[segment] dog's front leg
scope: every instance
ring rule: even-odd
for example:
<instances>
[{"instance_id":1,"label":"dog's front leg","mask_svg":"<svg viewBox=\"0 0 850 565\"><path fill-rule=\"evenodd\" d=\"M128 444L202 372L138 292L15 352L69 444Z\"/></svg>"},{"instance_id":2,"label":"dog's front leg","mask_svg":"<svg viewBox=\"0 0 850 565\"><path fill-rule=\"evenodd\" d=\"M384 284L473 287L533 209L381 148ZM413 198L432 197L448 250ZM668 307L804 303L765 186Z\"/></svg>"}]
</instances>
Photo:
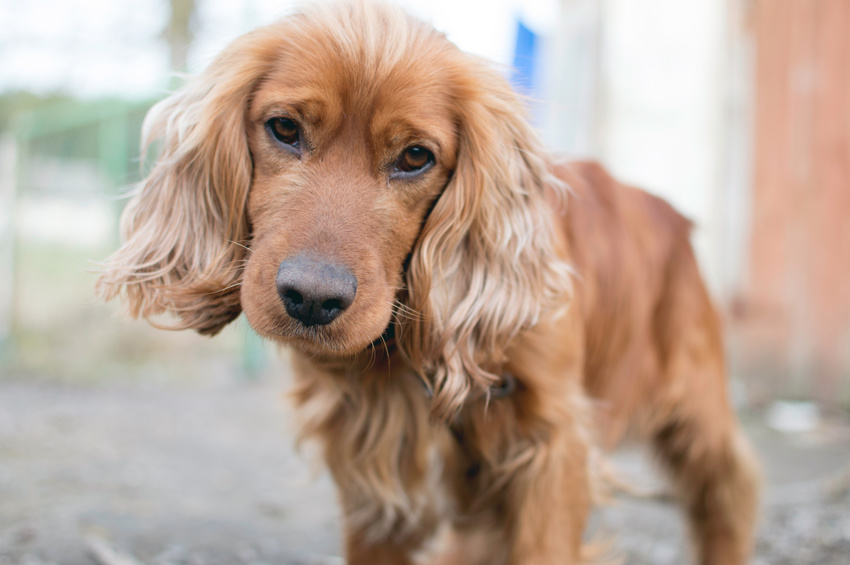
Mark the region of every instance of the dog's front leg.
<instances>
[{"instance_id":1,"label":"dog's front leg","mask_svg":"<svg viewBox=\"0 0 850 565\"><path fill-rule=\"evenodd\" d=\"M513 417L503 417L499 437L509 438L499 466L511 473L505 482L504 501L505 538L509 540L508 565L577 565L580 561L582 538L592 503L591 478L589 468L590 438L587 427L588 409L581 386L583 366L581 320L578 310L574 309L571 316L543 322L517 340L508 352L509 362L505 369L517 379L516 391L505 399L504 407ZM498 401L491 406L491 412L498 408Z\"/></svg>"},{"instance_id":2,"label":"dog's front leg","mask_svg":"<svg viewBox=\"0 0 850 565\"><path fill-rule=\"evenodd\" d=\"M558 436L532 442L518 439L497 463L481 468L483 480L476 495L469 502L469 514L455 524L447 549L431 565L576 565L580 563L581 541L591 504L591 498L587 468L587 448L579 435L558 432Z\"/></svg>"},{"instance_id":3,"label":"dog's front leg","mask_svg":"<svg viewBox=\"0 0 850 565\"><path fill-rule=\"evenodd\" d=\"M413 547L407 543L398 543L390 540L370 541L358 530L346 531L345 550L348 565L412 565L410 554Z\"/></svg>"},{"instance_id":4,"label":"dog's front leg","mask_svg":"<svg viewBox=\"0 0 850 565\"><path fill-rule=\"evenodd\" d=\"M516 473L507 486L505 525L511 544L508 561L510 565L545 565L549 564L570 565L579 564L582 536L591 504L591 494L587 464L587 447L576 430L560 429L547 442L529 447L528 452L518 455L529 459Z\"/></svg>"}]
</instances>

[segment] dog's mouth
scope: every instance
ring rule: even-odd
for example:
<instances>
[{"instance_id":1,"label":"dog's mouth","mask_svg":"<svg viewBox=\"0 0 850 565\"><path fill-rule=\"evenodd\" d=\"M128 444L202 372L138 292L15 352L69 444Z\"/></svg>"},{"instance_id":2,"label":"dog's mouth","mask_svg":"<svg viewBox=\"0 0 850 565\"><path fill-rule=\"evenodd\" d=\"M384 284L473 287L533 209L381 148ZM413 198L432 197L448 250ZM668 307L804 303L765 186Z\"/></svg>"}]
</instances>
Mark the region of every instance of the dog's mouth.
<instances>
[{"instance_id":1,"label":"dog's mouth","mask_svg":"<svg viewBox=\"0 0 850 565\"><path fill-rule=\"evenodd\" d=\"M255 313L246 311L250 323L260 335L277 343L291 347L309 355L332 358L354 356L370 350L391 352L395 348L396 333L390 308L386 308L387 312L382 312L383 308L368 307L365 302L363 306L357 305L353 306L326 323L314 323L309 319L305 322L292 316L282 304L275 305L273 311L267 310ZM309 314L301 314L306 318Z\"/></svg>"},{"instance_id":2,"label":"dog's mouth","mask_svg":"<svg viewBox=\"0 0 850 565\"><path fill-rule=\"evenodd\" d=\"M325 357L342 357L356 354L370 346L372 342L356 343L341 332L327 326L305 326L299 323L295 323L291 320L287 320L275 327L258 333L280 344L288 346L305 353ZM374 341L380 341L380 337Z\"/></svg>"},{"instance_id":3,"label":"dog's mouth","mask_svg":"<svg viewBox=\"0 0 850 565\"><path fill-rule=\"evenodd\" d=\"M363 329L357 331L358 321L355 317L345 316L326 325L306 325L289 317L280 318L272 331L262 332L273 340L313 355L335 357L350 356L368 352L382 352L389 354L395 351L397 342L397 330L395 321L388 321L381 332L375 337L368 337L376 335Z\"/></svg>"}]
</instances>

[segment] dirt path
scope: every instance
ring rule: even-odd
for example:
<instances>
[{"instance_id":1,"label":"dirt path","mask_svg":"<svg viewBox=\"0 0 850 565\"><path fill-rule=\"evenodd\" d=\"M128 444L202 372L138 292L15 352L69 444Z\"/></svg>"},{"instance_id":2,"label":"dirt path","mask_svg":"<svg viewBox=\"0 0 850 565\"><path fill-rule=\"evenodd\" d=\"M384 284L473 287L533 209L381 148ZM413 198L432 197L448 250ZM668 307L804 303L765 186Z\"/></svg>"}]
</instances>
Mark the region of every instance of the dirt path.
<instances>
[{"instance_id":1,"label":"dirt path","mask_svg":"<svg viewBox=\"0 0 850 565\"><path fill-rule=\"evenodd\" d=\"M295 454L281 384L231 384L202 387L111 385L86 388L0 380L0 565L95 565L86 539L106 540L144 565L339 564L339 522L333 488L325 474L311 472L306 454ZM850 498L845 494L822 495L823 477L833 476L850 461L850 437L845 426L837 424L814 436L789 438L754 425L749 430L762 455L771 484L758 546L759 565L847 565L850 561ZM596 515L595 526L616 535L616 544L631 565L678 565L686 562L681 521L672 506L643 501L625 501ZM618 455L617 462L638 477L649 477L645 462L631 451Z\"/></svg>"},{"instance_id":2,"label":"dirt path","mask_svg":"<svg viewBox=\"0 0 850 565\"><path fill-rule=\"evenodd\" d=\"M324 475L315 480L303 457L295 455L281 396L272 386L238 386L209 389L137 388L78 389L59 386L3 383L0 387L0 563L92 564L83 544L86 536L101 536L126 549L145 563L235 564L240 563L308 563L313 554L334 554L337 547L337 513L332 486Z\"/></svg>"}]
</instances>

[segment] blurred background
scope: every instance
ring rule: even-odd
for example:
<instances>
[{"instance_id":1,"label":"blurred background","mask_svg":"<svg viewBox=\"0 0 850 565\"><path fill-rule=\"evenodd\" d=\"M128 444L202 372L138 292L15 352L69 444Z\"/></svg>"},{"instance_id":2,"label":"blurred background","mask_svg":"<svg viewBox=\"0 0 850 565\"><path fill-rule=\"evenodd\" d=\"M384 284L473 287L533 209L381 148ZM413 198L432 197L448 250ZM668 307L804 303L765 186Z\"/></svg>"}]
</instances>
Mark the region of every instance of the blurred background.
<instances>
[{"instance_id":1,"label":"blurred background","mask_svg":"<svg viewBox=\"0 0 850 565\"><path fill-rule=\"evenodd\" d=\"M92 293L98 262L118 246L117 224L125 190L139 179L140 126L147 109L181 83L180 75L199 72L234 37L287 13L287 0L137 0L129 4L104 0L0 0L0 563L110 563L107 552L127 548L149 562L322 562L337 553L338 522L328 481L308 482L309 472L290 452L291 429L276 391L286 390L286 356L263 345L241 319L212 340L184 332L165 332L120 316L119 306L97 304ZM533 117L551 149L573 157L598 159L623 180L666 197L695 222L693 240L705 275L725 320L734 399L768 463L768 477L786 487L765 523L790 541L780 548L774 535L762 534L759 551L764 563L842 563L850 559L850 522L848 506L819 499L824 480L843 493L842 470L850 458L850 439L845 422L850 400L850 0L489 0L486 5L470 0L396 1L443 31L460 47L500 62L517 89L534 99ZM632 563L679 563L682 547L648 534L624 539ZM657 511L639 506L608 517L640 531L629 519ZM803 501L811 506L807 519L798 518ZM663 533L675 519L658 517Z\"/></svg>"}]
</instances>

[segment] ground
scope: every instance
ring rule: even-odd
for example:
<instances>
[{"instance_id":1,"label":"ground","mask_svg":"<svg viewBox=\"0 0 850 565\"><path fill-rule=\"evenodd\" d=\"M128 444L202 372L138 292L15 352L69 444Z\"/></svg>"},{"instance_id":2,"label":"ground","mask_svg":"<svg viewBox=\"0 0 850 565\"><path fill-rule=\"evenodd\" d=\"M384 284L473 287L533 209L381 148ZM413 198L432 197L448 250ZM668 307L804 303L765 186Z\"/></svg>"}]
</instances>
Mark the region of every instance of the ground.
<instances>
[{"instance_id":1,"label":"ground","mask_svg":"<svg viewBox=\"0 0 850 565\"><path fill-rule=\"evenodd\" d=\"M285 395L286 382L267 379L252 382L215 379L203 384L144 381L72 385L6 375L0 382L0 565L91 565L98 563L163 565L338 564L340 527L332 484L320 468L311 468L309 451L296 453ZM768 483L755 563L761 565L846 565L850 560L850 497L836 480L850 462L850 432L841 419L828 420L818 431L803 435L784 435L766 428L756 414L745 417L747 431L762 458ZM593 529L607 535L629 565L669 565L687 563L682 520L673 506L654 500L625 499L596 513ZM634 448L616 454L615 463L637 481L654 482L651 468ZM118 553L97 558L94 550L104 544Z\"/></svg>"}]
</instances>

